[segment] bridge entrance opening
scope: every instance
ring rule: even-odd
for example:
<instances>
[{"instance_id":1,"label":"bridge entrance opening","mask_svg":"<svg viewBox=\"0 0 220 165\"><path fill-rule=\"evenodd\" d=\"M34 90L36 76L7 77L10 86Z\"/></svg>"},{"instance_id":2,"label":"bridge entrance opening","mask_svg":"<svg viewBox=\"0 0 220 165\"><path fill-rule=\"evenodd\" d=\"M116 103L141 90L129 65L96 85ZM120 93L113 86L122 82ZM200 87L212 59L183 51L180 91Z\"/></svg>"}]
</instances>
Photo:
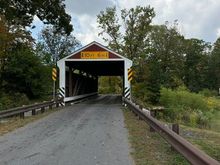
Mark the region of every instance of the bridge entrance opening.
<instances>
[{"instance_id":1,"label":"bridge entrance opening","mask_svg":"<svg viewBox=\"0 0 220 165\"><path fill-rule=\"evenodd\" d=\"M123 76L101 76L100 78L99 76L98 83L98 93L101 94L116 94L123 95Z\"/></svg>"},{"instance_id":2,"label":"bridge entrance opening","mask_svg":"<svg viewBox=\"0 0 220 165\"><path fill-rule=\"evenodd\" d=\"M92 42L86 46L70 55L58 61L59 73L59 86L60 94L64 97L64 101L66 102L96 94L98 93L99 79L106 76L116 76L121 78L122 86L122 92L121 94L130 99L130 81L128 81L128 71L132 65L132 61L122 56L100 44L96 42Z\"/></svg>"}]
</instances>

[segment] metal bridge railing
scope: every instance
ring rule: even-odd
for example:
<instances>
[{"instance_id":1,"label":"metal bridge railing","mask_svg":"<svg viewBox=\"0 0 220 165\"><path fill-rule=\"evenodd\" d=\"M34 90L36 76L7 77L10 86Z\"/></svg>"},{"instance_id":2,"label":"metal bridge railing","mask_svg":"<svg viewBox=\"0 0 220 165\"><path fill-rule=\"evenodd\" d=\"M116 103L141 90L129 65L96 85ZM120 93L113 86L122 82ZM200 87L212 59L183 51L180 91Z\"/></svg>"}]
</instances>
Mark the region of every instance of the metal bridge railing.
<instances>
[{"instance_id":1,"label":"metal bridge railing","mask_svg":"<svg viewBox=\"0 0 220 165\"><path fill-rule=\"evenodd\" d=\"M168 128L163 124L159 121L150 115L150 113L144 113L144 111L143 110L139 108L140 107L129 100L125 98L123 98L123 102L127 105L130 110L131 110L142 119L151 127L162 137L169 143L170 143L172 147L186 158L191 164L196 165L220 165L220 163L206 154L205 153L194 146L182 137L177 134Z\"/></svg>"},{"instance_id":2,"label":"metal bridge railing","mask_svg":"<svg viewBox=\"0 0 220 165\"><path fill-rule=\"evenodd\" d=\"M18 107L6 110L4 110L0 111L0 119L9 117L16 116L20 115L21 118L24 118L24 113L27 112L32 111L32 115L35 115L36 114L36 110L39 109L42 113L44 112L46 107L49 107L49 109L53 109L52 108L55 104L57 108L58 107L60 106L58 105L63 103L63 98L59 98L61 99L58 99L54 101L49 101L41 103L29 105L22 107Z\"/></svg>"}]
</instances>

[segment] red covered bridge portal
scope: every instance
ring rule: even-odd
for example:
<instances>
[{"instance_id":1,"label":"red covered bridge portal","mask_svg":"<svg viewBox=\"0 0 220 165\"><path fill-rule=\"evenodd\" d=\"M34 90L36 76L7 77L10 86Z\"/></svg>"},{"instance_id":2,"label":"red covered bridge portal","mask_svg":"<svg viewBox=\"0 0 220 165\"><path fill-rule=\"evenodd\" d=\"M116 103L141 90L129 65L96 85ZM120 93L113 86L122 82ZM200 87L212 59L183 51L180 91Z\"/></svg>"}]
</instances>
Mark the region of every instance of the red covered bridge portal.
<instances>
[{"instance_id":1,"label":"red covered bridge portal","mask_svg":"<svg viewBox=\"0 0 220 165\"><path fill-rule=\"evenodd\" d=\"M130 98L130 83L128 80L128 70L132 65L132 61L122 56L100 44L94 41L86 46L77 51L70 55L62 59L57 62L60 71L59 78L59 87L63 92L64 101L66 102L88 96L96 94L98 91L98 80L99 76L121 76L123 80L123 86L124 90L123 95L128 98Z\"/></svg>"}]
</instances>

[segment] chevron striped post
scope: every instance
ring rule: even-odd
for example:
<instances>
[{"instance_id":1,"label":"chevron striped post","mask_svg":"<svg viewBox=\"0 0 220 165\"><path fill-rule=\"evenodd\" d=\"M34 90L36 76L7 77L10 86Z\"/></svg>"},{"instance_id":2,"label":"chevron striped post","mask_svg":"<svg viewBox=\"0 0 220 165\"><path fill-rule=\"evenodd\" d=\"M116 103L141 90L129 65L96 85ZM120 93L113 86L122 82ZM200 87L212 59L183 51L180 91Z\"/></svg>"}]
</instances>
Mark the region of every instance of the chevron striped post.
<instances>
[{"instance_id":1,"label":"chevron striped post","mask_svg":"<svg viewBox=\"0 0 220 165\"><path fill-rule=\"evenodd\" d=\"M133 72L132 68L129 68L128 71L128 81L130 84L130 88L125 89L125 97L128 99L132 100L131 99L131 89L132 87L131 82L133 79ZM126 97L126 96L127 96L128 97Z\"/></svg>"},{"instance_id":2,"label":"chevron striped post","mask_svg":"<svg viewBox=\"0 0 220 165\"><path fill-rule=\"evenodd\" d=\"M132 68L129 68L128 71L128 80L130 83L133 79L133 72Z\"/></svg>"},{"instance_id":3,"label":"chevron striped post","mask_svg":"<svg viewBox=\"0 0 220 165\"><path fill-rule=\"evenodd\" d=\"M125 87L124 90L124 97L127 99L131 99L130 87L129 89L129 87ZM123 102L123 104L122 105L126 107L127 105L127 104Z\"/></svg>"},{"instance_id":4,"label":"chevron striped post","mask_svg":"<svg viewBox=\"0 0 220 165\"><path fill-rule=\"evenodd\" d=\"M66 88L62 87L58 89L58 99L63 99L65 96L65 89ZM65 106L64 100L63 102L60 102L61 106Z\"/></svg>"},{"instance_id":5,"label":"chevron striped post","mask_svg":"<svg viewBox=\"0 0 220 165\"><path fill-rule=\"evenodd\" d=\"M52 73L53 87L53 98L55 101L56 95L56 83L57 75L57 71L55 67L53 68L52 69Z\"/></svg>"},{"instance_id":6,"label":"chevron striped post","mask_svg":"<svg viewBox=\"0 0 220 165\"><path fill-rule=\"evenodd\" d=\"M128 99L130 99L130 88L126 87L125 88L124 93L124 97Z\"/></svg>"}]
</instances>

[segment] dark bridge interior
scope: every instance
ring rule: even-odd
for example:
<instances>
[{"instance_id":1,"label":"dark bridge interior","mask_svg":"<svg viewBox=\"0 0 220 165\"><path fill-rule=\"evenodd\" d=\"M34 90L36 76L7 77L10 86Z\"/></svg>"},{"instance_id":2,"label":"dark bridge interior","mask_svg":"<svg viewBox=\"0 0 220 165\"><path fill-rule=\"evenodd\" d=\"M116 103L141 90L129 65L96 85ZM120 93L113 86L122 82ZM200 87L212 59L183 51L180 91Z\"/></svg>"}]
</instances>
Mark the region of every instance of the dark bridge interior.
<instances>
[{"instance_id":1,"label":"dark bridge interior","mask_svg":"<svg viewBox=\"0 0 220 165\"><path fill-rule=\"evenodd\" d=\"M84 72L88 73L94 76L123 76L124 72L124 61L67 61L66 64L66 66L71 67L69 68L77 69Z\"/></svg>"},{"instance_id":2,"label":"dark bridge interior","mask_svg":"<svg viewBox=\"0 0 220 165\"><path fill-rule=\"evenodd\" d=\"M124 61L66 61L66 65L68 68L66 71L66 97L76 96L78 95L85 94L94 93L98 91L98 77L101 76L124 76Z\"/></svg>"}]
</instances>

